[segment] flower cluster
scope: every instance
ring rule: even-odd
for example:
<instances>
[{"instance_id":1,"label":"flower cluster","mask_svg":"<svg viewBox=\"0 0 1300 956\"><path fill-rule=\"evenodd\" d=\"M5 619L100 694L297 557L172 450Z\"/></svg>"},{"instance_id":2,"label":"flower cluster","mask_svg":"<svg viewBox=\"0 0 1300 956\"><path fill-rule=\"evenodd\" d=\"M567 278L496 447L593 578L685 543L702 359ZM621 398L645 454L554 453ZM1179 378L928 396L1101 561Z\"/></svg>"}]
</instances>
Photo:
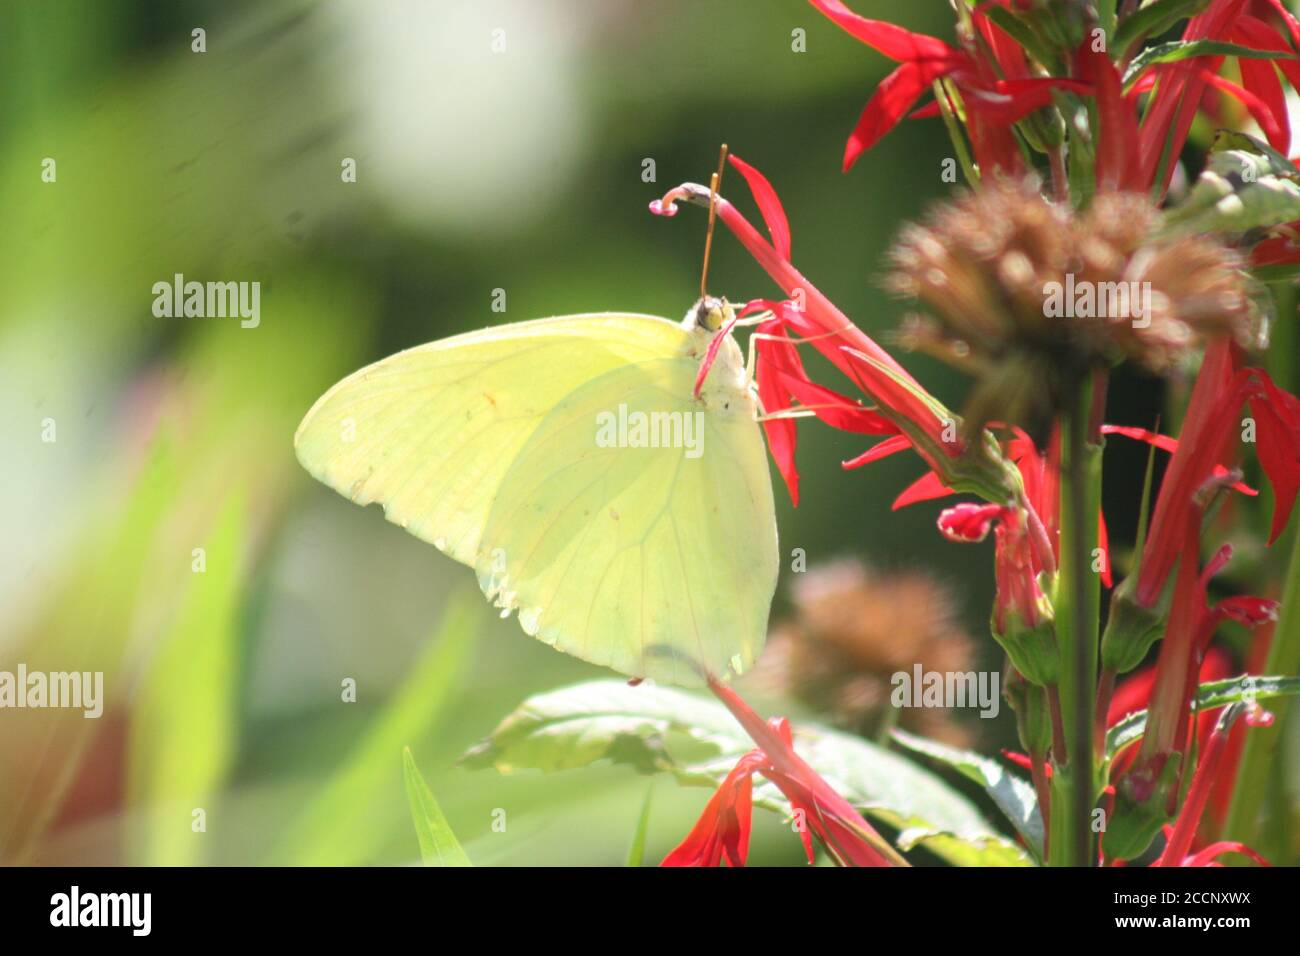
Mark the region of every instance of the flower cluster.
<instances>
[{"instance_id":1,"label":"flower cluster","mask_svg":"<svg viewBox=\"0 0 1300 956\"><path fill-rule=\"evenodd\" d=\"M1124 4L1102 21L1090 3L1011 0L956 4L956 44L857 15L840 0L809 0L832 23L899 65L877 87L848 138L843 167L852 167L905 117L943 116L970 188L901 234L889 257L888 288L916 304L899 335L901 345L938 355L972 375L971 395L960 417L937 400L887 351L853 324L792 265L789 221L769 180L733 155L768 230L765 238L730 202L693 183L674 188L651 208L669 216L681 200L709 206L782 291L779 298L754 298L740 314L758 316L756 384L771 454L797 504L796 421L805 415L875 440L847 469L913 450L926 471L894 501L895 508L959 494L973 497L942 509L937 529L957 543L994 539L991 633L1008 655L1008 691L1045 821L1048 862L1154 860L1156 865L1209 865L1226 851L1259 857L1236 832L1212 839L1231 814L1245 728L1269 724L1268 715L1243 691L1202 700L1201 683L1262 666L1281 610L1276 599L1221 592L1213 585L1233 553L1215 516L1226 501L1254 497L1246 468L1272 486L1272 516L1258 537L1272 544L1285 529L1300 486L1300 401L1266 371L1268 294L1257 280L1300 273L1300 170L1285 158L1291 143L1285 84L1300 85L1300 25L1280 0L1210 0L1197 4ZM672 862L744 863L753 773L763 774L820 823L812 831L840 862L891 862L851 814L799 768L786 723L763 724L720 684L714 687L759 745L728 777ZM1126 476L1143 502L1133 561L1122 578L1113 570L1099 492L1102 454L1108 438L1135 439L1171 456L1157 485ZM1218 124L1253 122L1263 138L1228 130L1219 139L1274 179L1217 175L1214 225L1180 213L1170 191L1202 112ZM1110 373L1126 363L1139 375L1195 375L1176 438L1145 427L1104 421ZM859 399L811 380L799 355L804 345L817 349L862 395ZM1228 622L1264 637L1240 653L1215 643ZM1108 732L1145 711L1141 732L1107 753ZM1098 806L1108 815L1104 841L1092 840L1087 820ZM1250 539L1252 512L1235 510L1233 537ZM1185 20L1180 42L1149 45Z\"/></svg>"}]
</instances>

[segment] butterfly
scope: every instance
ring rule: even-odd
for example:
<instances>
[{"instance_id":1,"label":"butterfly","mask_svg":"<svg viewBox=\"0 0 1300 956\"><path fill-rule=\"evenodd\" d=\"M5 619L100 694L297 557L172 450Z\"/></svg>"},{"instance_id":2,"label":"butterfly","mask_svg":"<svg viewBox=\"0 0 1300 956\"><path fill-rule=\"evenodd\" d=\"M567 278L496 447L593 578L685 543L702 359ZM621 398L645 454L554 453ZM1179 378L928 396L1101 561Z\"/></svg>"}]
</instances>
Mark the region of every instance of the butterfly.
<instances>
[{"instance_id":1,"label":"butterfly","mask_svg":"<svg viewBox=\"0 0 1300 956\"><path fill-rule=\"evenodd\" d=\"M732 333L738 321L729 303L706 293L717 189L726 155L725 145L712 183L700 297L681 321L630 313L591 313L503 325L414 347L355 372L325 393L307 414L294 437L298 459L311 475L359 504L381 503L387 518L475 571L482 591L506 615L515 610L525 632L566 653L636 678L689 686L749 669L763 646L779 566L773 496L752 376Z\"/></svg>"},{"instance_id":2,"label":"butterfly","mask_svg":"<svg viewBox=\"0 0 1300 956\"><path fill-rule=\"evenodd\" d=\"M294 437L297 456L307 472L360 505L380 502L387 518L475 571L482 591L505 614L516 610L523 630L560 650L634 677L687 686L748 668L762 648L778 570L777 537L771 480L744 357L728 331L735 314L724 300L703 296L679 322L648 315L597 312L509 324L436 341L398 353L352 374L325 393L307 414ZM696 396L696 379L707 356L713 360Z\"/></svg>"}]
</instances>

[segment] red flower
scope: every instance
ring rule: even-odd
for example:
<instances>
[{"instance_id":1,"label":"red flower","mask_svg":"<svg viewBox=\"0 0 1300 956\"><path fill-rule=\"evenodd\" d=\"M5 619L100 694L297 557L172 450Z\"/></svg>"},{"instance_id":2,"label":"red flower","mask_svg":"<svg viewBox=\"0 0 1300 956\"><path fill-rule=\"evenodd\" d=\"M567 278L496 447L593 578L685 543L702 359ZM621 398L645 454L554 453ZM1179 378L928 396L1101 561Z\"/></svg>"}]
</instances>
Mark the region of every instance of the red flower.
<instances>
[{"instance_id":1,"label":"red flower","mask_svg":"<svg viewBox=\"0 0 1300 956\"><path fill-rule=\"evenodd\" d=\"M962 93L975 155L983 169L1017 173L1023 166L1020 151L1010 130L1010 125L1052 102L1054 90L1062 87L1087 92L1090 86L1074 79L1032 76L1021 50L977 8L973 16L991 57L960 50L934 37L913 33L890 23L868 19L851 11L841 0L810 0L812 5L849 34L901 65L882 80L864 109L848 141L842 165L846 171L883 136L899 123L938 78L949 78Z\"/></svg>"},{"instance_id":2,"label":"red flower","mask_svg":"<svg viewBox=\"0 0 1300 956\"><path fill-rule=\"evenodd\" d=\"M1161 194L1168 188L1176 160L1185 143L1194 118L1207 88L1213 87L1237 97L1245 103L1275 148L1285 151L1290 143L1284 98L1273 66L1280 68L1294 86L1300 78L1300 63L1294 57L1274 60L1239 59L1244 89L1218 77L1224 56L1202 56L1152 67L1154 94L1148 104L1141 127L1138 154L1142 183L1158 186ZM1274 28L1246 13L1248 0L1212 0L1204 11L1189 20L1182 41L1211 40L1234 42L1254 49L1290 53L1294 52ZM1292 44L1300 46L1300 25L1279 0L1268 0L1279 15Z\"/></svg>"},{"instance_id":3,"label":"red flower","mask_svg":"<svg viewBox=\"0 0 1300 956\"><path fill-rule=\"evenodd\" d=\"M685 839L662 861L661 866L719 866L724 857L731 867L744 867L747 856L751 826L752 800L752 773L766 760L761 751L752 751L740 759L710 800L695 826Z\"/></svg>"},{"instance_id":4,"label":"red flower","mask_svg":"<svg viewBox=\"0 0 1300 956\"><path fill-rule=\"evenodd\" d=\"M707 207L713 199L718 217L789 298L785 301L754 300L741 312L744 316L764 309L774 316L759 326L757 379L760 399L767 415L804 408L832 426L858 432L907 438L947 485L998 500L1013 499L1005 463L992 459L986 447L968 448L956 429L956 417L928 393L887 351L859 329L789 262L790 230L781 203L770 183L756 170L732 154L728 160L743 176L753 192L773 242L766 241L729 201L694 183L682 184L649 205L656 215L675 216L677 201L686 200ZM874 399L877 407L871 410L808 379L794 345L804 342L811 344ZM771 452L797 504L798 476L795 460L796 431L792 419L779 416L764 422Z\"/></svg>"},{"instance_id":5,"label":"red flower","mask_svg":"<svg viewBox=\"0 0 1300 956\"><path fill-rule=\"evenodd\" d=\"M1228 598L1211 607L1207 601L1208 581L1228 563L1233 550L1225 544L1201 571L1194 560L1183 560L1179 565L1171 614L1158 657L1145 732L1137 759L1125 782L1129 794L1137 803L1167 797L1171 805L1177 796L1177 786L1167 794L1157 792L1168 760L1190 753L1190 715L1198 678L1210 643L1220 623L1230 619L1252 629L1277 619L1278 602L1252 597ZM1199 529L1189 529L1188 557L1195 557Z\"/></svg>"},{"instance_id":6,"label":"red flower","mask_svg":"<svg viewBox=\"0 0 1300 956\"><path fill-rule=\"evenodd\" d=\"M752 806L752 774L760 773L778 787L790 802L810 864L815 860L812 839L814 835L835 861L841 865L868 866L907 865L861 815L795 752L789 723L783 718L765 722L729 687L711 678L709 685L759 747L742 757L713 796L690 835L663 861L663 865L718 865L724 857L732 866L743 866L747 852Z\"/></svg>"},{"instance_id":7,"label":"red flower","mask_svg":"<svg viewBox=\"0 0 1300 956\"><path fill-rule=\"evenodd\" d=\"M1230 851L1247 855L1262 865L1268 865L1267 861L1241 843L1220 842L1212 844L1196 853L1191 852L1192 844L1215 783L1223 771L1229 748L1229 737L1233 725L1238 718L1245 716L1247 724L1253 726L1266 726L1272 722L1272 715L1259 709L1257 705L1238 703L1225 708L1208 740L1178 817L1172 827L1166 828L1167 843L1164 850L1153 866L1213 866L1217 857Z\"/></svg>"},{"instance_id":8,"label":"red flower","mask_svg":"<svg viewBox=\"0 0 1300 956\"><path fill-rule=\"evenodd\" d=\"M1287 522L1300 486L1300 400L1276 386L1263 370L1237 367L1232 344L1222 339L1211 342L1194 386L1181 437L1162 482L1140 560L1133 597L1139 607L1154 607L1180 555L1195 554L1207 496L1218 486L1239 487L1229 469L1241 431L1240 410L1248 401L1257 425L1258 456L1276 494L1269 544L1276 540Z\"/></svg>"}]
</instances>

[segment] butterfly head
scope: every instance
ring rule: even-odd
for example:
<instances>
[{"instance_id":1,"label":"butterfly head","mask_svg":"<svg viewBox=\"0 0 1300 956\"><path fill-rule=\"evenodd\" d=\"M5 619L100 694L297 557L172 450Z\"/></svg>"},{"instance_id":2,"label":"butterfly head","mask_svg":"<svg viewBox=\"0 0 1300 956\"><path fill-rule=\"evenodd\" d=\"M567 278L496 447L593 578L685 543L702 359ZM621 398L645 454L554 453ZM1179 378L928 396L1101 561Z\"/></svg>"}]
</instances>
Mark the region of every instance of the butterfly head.
<instances>
[{"instance_id":1,"label":"butterfly head","mask_svg":"<svg viewBox=\"0 0 1300 956\"><path fill-rule=\"evenodd\" d=\"M712 296L704 296L695 303L688 312L683 324L689 330L701 329L708 332L717 332L736 318L733 308L726 299Z\"/></svg>"}]
</instances>

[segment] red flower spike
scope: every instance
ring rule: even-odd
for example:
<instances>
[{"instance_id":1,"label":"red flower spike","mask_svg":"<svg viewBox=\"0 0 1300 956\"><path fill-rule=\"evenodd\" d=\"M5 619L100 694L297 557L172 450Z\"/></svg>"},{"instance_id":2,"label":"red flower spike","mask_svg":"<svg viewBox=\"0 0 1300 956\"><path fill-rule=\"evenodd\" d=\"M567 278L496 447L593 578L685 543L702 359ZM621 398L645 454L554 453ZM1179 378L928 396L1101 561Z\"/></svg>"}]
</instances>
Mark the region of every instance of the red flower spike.
<instances>
[{"instance_id":1,"label":"red flower spike","mask_svg":"<svg viewBox=\"0 0 1300 956\"><path fill-rule=\"evenodd\" d=\"M733 689L711 677L707 681L711 690L725 705L757 745L764 759L755 769L769 779L788 799L798 819L805 825L801 830L801 838L812 862L811 838L815 835L834 859L842 865L869 866L906 865L906 861L875 831L850 803L831 787L794 749L789 724L784 719L765 722Z\"/></svg>"},{"instance_id":2,"label":"red flower spike","mask_svg":"<svg viewBox=\"0 0 1300 956\"><path fill-rule=\"evenodd\" d=\"M1233 362L1230 342L1217 340L1208 347L1190 399L1178 448L1174 453L1160 487L1140 561L1135 598L1140 606L1150 608L1157 602L1172 569L1188 544L1188 526L1194 522L1199 529L1201 510L1195 507L1195 494L1217 466L1222 467L1227 454L1231 421L1222 412L1222 407L1233 393ZM1197 535L1193 533L1190 553L1194 555Z\"/></svg>"},{"instance_id":3,"label":"red flower spike","mask_svg":"<svg viewBox=\"0 0 1300 956\"><path fill-rule=\"evenodd\" d=\"M716 215L789 298L802 302L802 308L796 311L800 321L799 332L811 339L813 345L845 374L852 378L851 366L839 347L848 344L887 366L903 379L915 385L915 380L888 352L856 326L765 239L728 200L719 195L716 199ZM693 184L684 184L671 190L661 199L650 203L650 212L667 217L676 215L676 201L689 200L707 208L710 194L707 188Z\"/></svg>"},{"instance_id":4,"label":"red flower spike","mask_svg":"<svg viewBox=\"0 0 1300 956\"><path fill-rule=\"evenodd\" d=\"M1229 851L1244 852L1265 865L1266 861L1239 844L1215 844L1194 856L1190 854L1192 843L1207 805L1214 785L1221 773L1228 749L1229 737L1233 724L1251 708L1258 706L1238 703L1225 708L1207 742L1177 819L1169 832L1166 847L1153 866L1207 866L1216 856Z\"/></svg>"},{"instance_id":5,"label":"red flower spike","mask_svg":"<svg viewBox=\"0 0 1300 956\"><path fill-rule=\"evenodd\" d=\"M1223 60L1222 56L1193 58L1175 63L1158 65L1155 69L1156 89L1142 122L1140 148L1141 182L1154 185L1162 158L1168 156L1158 191L1162 196L1173 175L1175 162L1185 142L1205 88L1203 69L1208 65L1213 72L1217 72ZM1228 39L1233 23L1243 15L1246 0L1212 0L1207 9L1189 20L1182 37L1184 41L1207 39Z\"/></svg>"},{"instance_id":6,"label":"red flower spike","mask_svg":"<svg viewBox=\"0 0 1300 956\"><path fill-rule=\"evenodd\" d=\"M961 486L992 500L1010 500L1015 494L1005 461L984 443L972 457L962 458L966 445L955 431L955 417L923 389L890 354L854 325L725 199L694 183L676 187L650 206L652 212L666 216L675 214L678 199L713 207L718 217L793 302L750 302L746 311L769 306L775 315L772 324L764 323L758 330L774 334L783 326L803 337L860 387L866 378L874 382L877 390L868 392L880 408L865 409L831 391L812 384L804 373L792 343L759 339L759 357L768 368L758 378L760 398L768 410L788 407L789 396L816 396L807 405L828 405L824 419L834 424L849 416L857 431L888 435L904 431L928 464L955 462L951 467L937 469L949 485L957 475ZM792 421L778 418L768 426L769 447L796 501L798 476L794 460L796 435ZM762 201L770 207L777 201L773 192ZM771 190L764 178L762 189Z\"/></svg>"},{"instance_id":7,"label":"red flower spike","mask_svg":"<svg viewBox=\"0 0 1300 956\"><path fill-rule=\"evenodd\" d=\"M716 867L724 860L732 867L743 867L746 861L751 828L752 806L752 775L765 759L761 751L752 751L741 758L713 795L695 826L688 835L659 865L666 867L701 866Z\"/></svg>"}]
</instances>

